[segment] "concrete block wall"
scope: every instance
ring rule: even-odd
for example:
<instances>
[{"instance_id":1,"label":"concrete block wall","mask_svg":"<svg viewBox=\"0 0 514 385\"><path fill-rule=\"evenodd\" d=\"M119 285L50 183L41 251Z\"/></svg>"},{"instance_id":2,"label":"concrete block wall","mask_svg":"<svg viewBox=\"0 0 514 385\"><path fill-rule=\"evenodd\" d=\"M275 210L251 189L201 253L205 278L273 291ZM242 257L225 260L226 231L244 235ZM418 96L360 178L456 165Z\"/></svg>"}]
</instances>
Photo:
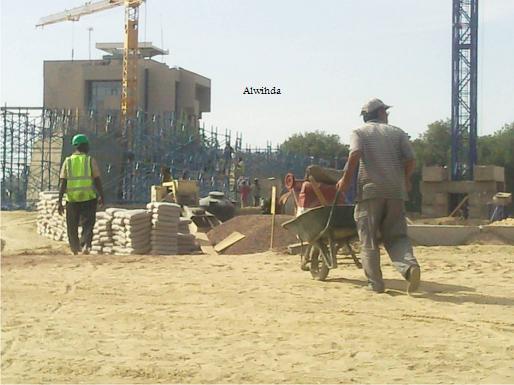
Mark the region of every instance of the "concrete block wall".
<instances>
[{"instance_id":1,"label":"concrete block wall","mask_svg":"<svg viewBox=\"0 0 514 385\"><path fill-rule=\"evenodd\" d=\"M422 173L422 181L420 185L420 189L422 196L422 213L424 216L435 217L447 216L450 212L449 202L450 200L450 194L463 194L468 195L468 213L470 218L488 218L489 212L488 204L490 204L494 195L498 192L503 190L505 178L504 168L496 166L484 165L474 167L474 181L453 181L449 180L448 168L437 166L423 167Z\"/></svg>"},{"instance_id":2,"label":"concrete block wall","mask_svg":"<svg viewBox=\"0 0 514 385\"><path fill-rule=\"evenodd\" d=\"M424 166L422 170L422 180L426 182L438 182L447 181L449 178L448 173L448 169L444 167L436 166Z\"/></svg>"},{"instance_id":3,"label":"concrete block wall","mask_svg":"<svg viewBox=\"0 0 514 385\"><path fill-rule=\"evenodd\" d=\"M505 172L503 167L488 165L474 166L474 181L488 181L505 182Z\"/></svg>"}]
</instances>

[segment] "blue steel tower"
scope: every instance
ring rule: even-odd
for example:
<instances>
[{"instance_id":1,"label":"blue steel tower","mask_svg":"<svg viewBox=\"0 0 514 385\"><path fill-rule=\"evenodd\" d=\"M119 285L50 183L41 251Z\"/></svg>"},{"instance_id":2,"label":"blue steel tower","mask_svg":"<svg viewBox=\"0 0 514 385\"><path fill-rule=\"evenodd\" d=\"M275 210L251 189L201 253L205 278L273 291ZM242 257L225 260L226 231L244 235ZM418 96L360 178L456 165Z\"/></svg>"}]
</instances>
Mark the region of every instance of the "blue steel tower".
<instances>
[{"instance_id":1,"label":"blue steel tower","mask_svg":"<svg viewBox=\"0 0 514 385\"><path fill-rule=\"evenodd\" d=\"M478 21L478 0L453 0L452 25L452 96L451 119L451 176L452 180L473 180L473 167L477 162L477 55Z\"/></svg>"}]
</instances>

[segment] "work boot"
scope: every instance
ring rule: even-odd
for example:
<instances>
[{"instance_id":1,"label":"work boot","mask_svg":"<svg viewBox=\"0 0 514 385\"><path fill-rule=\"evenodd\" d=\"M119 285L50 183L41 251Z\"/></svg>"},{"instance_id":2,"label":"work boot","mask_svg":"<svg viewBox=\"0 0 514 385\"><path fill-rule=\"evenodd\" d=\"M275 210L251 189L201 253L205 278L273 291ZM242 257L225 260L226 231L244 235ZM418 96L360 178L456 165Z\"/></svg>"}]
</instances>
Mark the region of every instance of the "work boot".
<instances>
[{"instance_id":1,"label":"work boot","mask_svg":"<svg viewBox=\"0 0 514 385\"><path fill-rule=\"evenodd\" d=\"M90 248L86 245L85 245L82 250L82 254L85 255L89 255L90 253Z\"/></svg>"},{"instance_id":2,"label":"work boot","mask_svg":"<svg viewBox=\"0 0 514 385\"><path fill-rule=\"evenodd\" d=\"M367 286L368 287L366 287L368 291L371 291L375 293L380 294L385 292L385 288L383 286L379 287L378 287L374 285L370 282L369 281Z\"/></svg>"},{"instance_id":3,"label":"work boot","mask_svg":"<svg viewBox=\"0 0 514 385\"><path fill-rule=\"evenodd\" d=\"M420 280L420 267L416 265L414 265L409 268L407 278L406 278L408 282L407 291L409 294L414 292L419 288Z\"/></svg>"}]
</instances>

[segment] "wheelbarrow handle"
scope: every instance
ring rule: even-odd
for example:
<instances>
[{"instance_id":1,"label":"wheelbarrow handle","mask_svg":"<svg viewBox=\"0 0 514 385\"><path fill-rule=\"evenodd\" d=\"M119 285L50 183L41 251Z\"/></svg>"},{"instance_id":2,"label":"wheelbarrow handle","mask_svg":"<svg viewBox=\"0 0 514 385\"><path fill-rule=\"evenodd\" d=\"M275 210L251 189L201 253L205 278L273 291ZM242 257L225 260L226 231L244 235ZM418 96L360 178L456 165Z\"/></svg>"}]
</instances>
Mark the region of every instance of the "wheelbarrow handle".
<instances>
[{"instance_id":1,"label":"wheelbarrow handle","mask_svg":"<svg viewBox=\"0 0 514 385\"><path fill-rule=\"evenodd\" d=\"M325 234L329 229L331 225L333 216L341 191L338 189L335 195L335 197L333 203L332 203L328 219L325 227L321 233L320 234L319 238Z\"/></svg>"}]
</instances>

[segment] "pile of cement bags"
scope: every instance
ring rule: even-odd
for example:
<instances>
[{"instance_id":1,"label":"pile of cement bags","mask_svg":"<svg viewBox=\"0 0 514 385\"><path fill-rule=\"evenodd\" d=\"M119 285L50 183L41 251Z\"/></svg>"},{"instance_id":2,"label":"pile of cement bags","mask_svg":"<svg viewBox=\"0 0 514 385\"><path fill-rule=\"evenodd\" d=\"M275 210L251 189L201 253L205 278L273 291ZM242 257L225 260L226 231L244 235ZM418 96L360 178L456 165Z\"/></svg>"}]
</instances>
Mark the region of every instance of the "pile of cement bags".
<instances>
[{"instance_id":1,"label":"pile of cement bags","mask_svg":"<svg viewBox=\"0 0 514 385\"><path fill-rule=\"evenodd\" d=\"M189 225L191 224L191 220L184 218L180 218L178 231L177 238L178 254L189 254L193 252L199 251L201 250L199 245L196 241L195 235L190 234Z\"/></svg>"},{"instance_id":2,"label":"pile of cement bags","mask_svg":"<svg viewBox=\"0 0 514 385\"><path fill-rule=\"evenodd\" d=\"M147 205L148 210L152 216L151 244L152 254L173 255L178 253L177 235L178 233L181 208L177 204L161 202L152 202Z\"/></svg>"},{"instance_id":3,"label":"pile of cement bags","mask_svg":"<svg viewBox=\"0 0 514 385\"><path fill-rule=\"evenodd\" d=\"M149 252L151 248L150 241L151 221L151 215L145 210L137 209L139 210L124 210L114 212L114 218L111 225L112 231L112 237L114 245L112 249L115 254L129 255L130 254L144 254Z\"/></svg>"},{"instance_id":4,"label":"pile of cement bags","mask_svg":"<svg viewBox=\"0 0 514 385\"><path fill-rule=\"evenodd\" d=\"M95 225L93 231L93 237L91 251L92 254L113 254L114 250L113 249L114 245L112 235L112 227L113 213L112 209L108 209L108 210L96 213L96 220Z\"/></svg>"},{"instance_id":5,"label":"pile of cement bags","mask_svg":"<svg viewBox=\"0 0 514 385\"><path fill-rule=\"evenodd\" d=\"M58 215L58 191L46 191L39 194L39 201L37 204L38 215L37 220L37 232L41 235L57 241L66 241L67 239L66 222L65 215Z\"/></svg>"},{"instance_id":6,"label":"pile of cement bags","mask_svg":"<svg viewBox=\"0 0 514 385\"><path fill-rule=\"evenodd\" d=\"M201 250L194 235L190 234L189 227L191 220L180 218L181 208L178 204L159 202L154 202L147 205L147 209L129 210L118 208L109 208L96 214L96 220L93 232L91 254L120 254L124 255L149 253L163 255L189 254ZM67 241L66 221L64 216L59 215L57 209L58 192L49 191L40 193L40 200L37 205L39 212L37 224L39 234L60 241Z\"/></svg>"}]
</instances>

